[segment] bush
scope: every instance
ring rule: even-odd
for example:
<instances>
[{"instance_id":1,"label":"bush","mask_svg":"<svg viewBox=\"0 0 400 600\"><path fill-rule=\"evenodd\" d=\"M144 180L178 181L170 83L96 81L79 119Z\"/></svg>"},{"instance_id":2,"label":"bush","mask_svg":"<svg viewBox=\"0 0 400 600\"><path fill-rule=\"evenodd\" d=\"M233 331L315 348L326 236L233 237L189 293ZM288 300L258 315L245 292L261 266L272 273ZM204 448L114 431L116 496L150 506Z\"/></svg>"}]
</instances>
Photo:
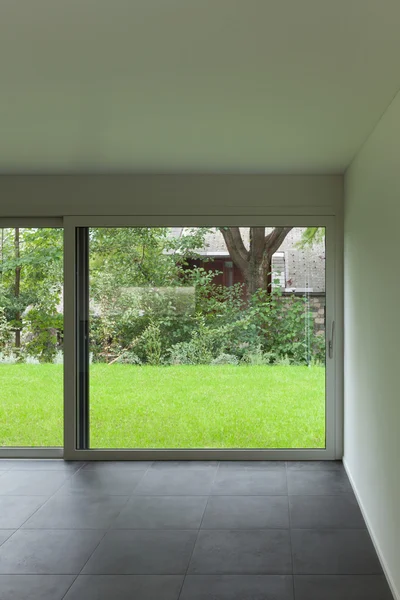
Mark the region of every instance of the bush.
<instances>
[{"instance_id":1,"label":"bush","mask_svg":"<svg viewBox=\"0 0 400 600\"><path fill-rule=\"evenodd\" d=\"M18 361L18 357L11 353L8 354L0 352L0 364L16 364Z\"/></svg>"},{"instance_id":2,"label":"bush","mask_svg":"<svg viewBox=\"0 0 400 600\"><path fill-rule=\"evenodd\" d=\"M280 357L278 359L275 363L276 366L290 366L291 362L292 362L288 356L289 355L284 355L286 356Z\"/></svg>"},{"instance_id":3,"label":"bush","mask_svg":"<svg viewBox=\"0 0 400 600\"><path fill-rule=\"evenodd\" d=\"M169 355L168 362L172 365L190 365L197 364L196 347L192 342L180 342L171 347L168 351Z\"/></svg>"},{"instance_id":4,"label":"bush","mask_svg":"<svg viewBox=\"0 0 400 600\"><path fill-rule=\"evenodd\" d=\"M213 349L215 342L215 332L205 325L205 320L203 315L199 315L194 324L197 327L192 330L190 342L180 342L172 346L169 350L169 362L172 364L210 364L213 358Z\"/></svg>"},{"instance_id":5,"label":"bush","mask_svg":"<svg viewBox=\"0 0 400 600\"><path fill-rule=\"evenodd\" d=\"M12 328L10 324L7 320L4 308L0 306L0 351L10 350L11 346L12 334Z\"/></svg>"},{"instance_id":6,"label":"bush","mask_svg":"<svg viewBox=\"0 0 400 600\"><path fill-rule=\"evenodd\" d=\"M23 323L24 327L25 345L24 343L23 354L26 358L26 363L30 359L37 359L40 363L53 362L59 349L59 345L58 333L63 327L63 319L62 315L58 314L55 307L39 306L35 306L28 311L24 317Z\"/></svg>"},{"instance_id":7,"label":"bush","mask_svg":"<svg viewBox=\"0 0 400 600\"><path fill-rule=\"evenodd\" d=\"M278 359L277 354L272 352L264 352L260 344L255 348L251 348L245 352L242 358L242 363L249 365L267 365L275 363Z\"/></svg>"},{"instance_id":8,"label":"bush","mask_svg":"<svg viewBox=\"0 0 400 600\"><path fill-rule=\"evenodd\" d=\"M92 308L91 325L91 346L95 360L109 362L118 358L121 362L157 364L210 364L222 354L232 355L243 364L272 364L281 359L289 360L291 364L309 364L313 361L325 362L325 336L316 335L312 314L306 298L293 295L283 296L280 288L274 288L270 295L264 290L258 290L249 301L245 299L243 284L226 287L213 284L215 274L198 267L183 273L182 280L174 282L187 287L145 288L119 288L105 277L96 293L96 305Z\"/></svg>"},{"instance_id":9,"label":"bush","mask_svg":"<svg viewBox=\"0 0 400 600\"><path fill-rule=\"evenodd\" d=\"M128 351L122 353L120 357L119 359L118 357L118 363L123 364L138 365L142 365L142 361L137 354L133 352L128 350Z\"/></svg>"},{"instance_id":10,"label":"bush","mask_svg":"<svg viewBox=\"0 0 400 600\"><path fill-rule=\"evenodd\" d=\"M223 354L225 353L221 354L216 358L211 361L212 366L213 365L238 365L239 363L238 359L236 356L229 354Z\"/></svg>"},{"instance_id":11,"label":"bush","mask_svg":"<svg viewBox=\"0 0 400 600\"><path fill-rule=\"evenodd\" d=\"M159 365L161 362L161 340L160 329L157 323L151 322L145 330L142 335L143 340L148 364L153 365Z\"/></svg>"}]
</instances>

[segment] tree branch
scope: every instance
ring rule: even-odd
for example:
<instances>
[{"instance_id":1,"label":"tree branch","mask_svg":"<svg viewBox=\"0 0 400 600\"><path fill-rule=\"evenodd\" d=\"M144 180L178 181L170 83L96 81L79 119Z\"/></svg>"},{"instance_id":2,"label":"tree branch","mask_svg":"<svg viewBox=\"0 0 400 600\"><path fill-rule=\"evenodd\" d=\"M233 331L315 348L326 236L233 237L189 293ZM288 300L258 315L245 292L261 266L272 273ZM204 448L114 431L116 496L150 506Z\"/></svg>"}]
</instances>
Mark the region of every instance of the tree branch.
<instances>
[{"instance_id":1,"label":"tree branch","mask_svg":"<svg viewBox=\"0 0 400 600\"><path fill-rule=\"evenodd\" d=\"M265 238L265 249L269 256L272 256L279 248L292 228L293 227L275 227L272 232L268 234Z\"/></svg>"}]
</instances>

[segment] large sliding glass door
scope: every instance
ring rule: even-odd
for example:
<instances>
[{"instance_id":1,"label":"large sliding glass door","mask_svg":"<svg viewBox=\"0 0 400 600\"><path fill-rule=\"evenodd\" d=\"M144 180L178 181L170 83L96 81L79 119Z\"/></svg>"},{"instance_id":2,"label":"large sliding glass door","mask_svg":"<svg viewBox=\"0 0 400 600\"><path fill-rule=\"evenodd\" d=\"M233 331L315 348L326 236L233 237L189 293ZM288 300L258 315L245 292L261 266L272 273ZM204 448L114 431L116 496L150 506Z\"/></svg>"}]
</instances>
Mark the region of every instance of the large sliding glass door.
<instances>
[{"instance_id":1,"label":"large sliding glass door","mask_svg":"<svg viewBox=\"0 0 400 600\"><path fill-rule=\"evenodd\" d=\"M166 450L166 458L174 455L213 456L228 451L286 457L294 451L301 456L334 458L334 260L334 227L331 219L257 219L257 226L210 224L206 226L163 225L143 222L125 227L123 223L84 219L69 228L75 240L74 253L76 302L74 308L75 356L73 368L76 383L73 410L68 411L74 447L68 449L69 456L134 458Z\"/></svg>"},{"instance_id":2,"label":"large sliding glass door","mask_svg":"<svg viewBox=\"0 0 400 600\"><path fill-rule=\"evenodd\" d=\"M15 453L17 449L32 449L36 452L41 449L63 447L63 231L61 227L40 226L41 222L35 223L32 219L28 227L25 222L15 221L14 226L0 227L0 451Z\"/></svg>"}]
</instances>

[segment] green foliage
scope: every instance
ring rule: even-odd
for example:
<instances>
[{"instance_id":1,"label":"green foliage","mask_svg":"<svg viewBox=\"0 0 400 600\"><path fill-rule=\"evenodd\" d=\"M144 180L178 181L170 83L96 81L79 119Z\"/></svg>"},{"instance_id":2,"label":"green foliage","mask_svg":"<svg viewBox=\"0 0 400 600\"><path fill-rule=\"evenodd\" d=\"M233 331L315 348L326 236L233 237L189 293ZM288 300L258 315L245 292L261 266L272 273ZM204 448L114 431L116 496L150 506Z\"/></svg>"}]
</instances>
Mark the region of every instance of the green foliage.
<instances>
[{"instance_id":1,"label":"green foliage","mask_svg":"<svg viewBox=\"0 0 400 600\"><path fill-rule=\"evenodd\" d=\"M264 352L260 343L258 346L247 351L244 355L242 359L242 363L244 364L256 366L274 364L278 359L278 355L273 352Z\"/></svg>"},{"instance_id":2,"label":"green foliage","mask_svg":"<svg viewBox=\"0 0 400 600\"><path fill-rule=\"evenodd\" d=\"M6 317L5 310L4 308L0 306L0 352L4 353L10 350L12 337L12 328Z\"/></svg>"},{"instance_id":3,"label":"green foliage","mask_svg":"<svg viewBox=\"0 0 400 600\"><path fill-rule=\"evenodd\" d=\"M58 335L63 326L63 320L61 315L54 309L44 309L40 306L28 310L23 322L25 339L24 352L25 356L30 356L38 358L40 362L53 362L57 354L59 344Z\"/></svg>"},{"instance_id":4,"label":"green foliage","mask_svg":"<svg viewBox=\"0 0 400 600\"><path fill-rule=\"evenodd\" d=\"M205 364L210 364L213 358L213 353L214 339L215 335L213 330L206 326L204 316L200 314L193 322L193 327L190 340L186 342L179 342L169 349L169 362L172 364L184 364L188 365Z\"/></svg>"},{"instance_id":5,"label":"green foliage","mask_svg":"<svg viewBox=\"0 0 400 600\"><path fill-rule=\"evenodd\" d=\"M230 356L242 364L254 365L275 364L283 360L295 364L323 363L325 356L325 338L316 334L308 300L303 297L283 295L277 287L271 294L259 289L249 301L242 283L227 287L215 284L217 273L200 266L192 266L188 259L197 259L210 228L185 229L187 235L171 236L168 228L133 227L129 228L90 228L90 351L95 362L160 365L166 363L192 365L209 364L223 360L222 356ZM62 331L63 236L60 229L21 229L19 233L19 248L16 254L14 229L0 230L0 352L38 359L42 362L53 361L62 349ZM318 240L324 229L308 228L304 234L304 240ZM21 330L21 349L15 349L15 330ZM17 268L21 278L18 294L15 285Z\"/></svg>"},{"instance_id":6,"label":"green foliage","mask_svg":"<svg viewBox=\"0 0 400 600\"><path fill-rule=\"evenodd\" d=\"M63 326L62 316L57 307L61 296L63 272L63 233L61 229L53 228L19 228L19 241L16 246L16 229L0 229L0 304L7 319L9 328L21 331L22 348L12 348L20 361L25 357L35 357L44 362L52 360L59 349ZM19 290L16 285L16 271L19 271L20 281Z\"/></svg>"},{"instance_id":7,"label":"green foliage","mask_svg":"<svg viewBox=\"0 0 400 600\"><path fill-rule=\"evenodd\" d=\"M238 359L236 356L229 354L223 353L221 354L211 361L211 364L216 366L219 365L238 365L239 363Z\"/></svg>"},{"instance_id":8,"label":"green foliage","mask_svg":"<svg viewBox=\"0 0 400 600\"><path fill-rule=\"evenodd\" d=\"M297 247L301 249L308 248L306 247L311 247L315 244L322 243L325 238L325 227L308 227L303 231L302 235L302 239L297 243Z\"/></svg>"},{"instance_id":9,"label":"green foliage","mask_svg":"<svg viewBox=\"0 0 400 600\"><path fill-rule=\"evenodd\" d=\"M145 351L148 364L153 365L160 365L161 361L161 339L160 328L158 324L151 322L147 327L142 334L142 338L144 342Z\"/></svg>"}]
</instances>

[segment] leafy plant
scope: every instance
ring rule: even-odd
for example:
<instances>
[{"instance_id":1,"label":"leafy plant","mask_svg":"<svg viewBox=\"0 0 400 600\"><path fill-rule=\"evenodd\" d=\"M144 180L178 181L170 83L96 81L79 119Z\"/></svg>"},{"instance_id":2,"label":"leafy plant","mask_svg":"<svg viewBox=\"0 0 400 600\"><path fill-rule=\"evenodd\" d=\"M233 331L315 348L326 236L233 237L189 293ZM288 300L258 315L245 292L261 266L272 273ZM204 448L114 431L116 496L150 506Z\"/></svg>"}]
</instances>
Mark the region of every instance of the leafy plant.
<instances>
[{"instance_id":1,"label":"leafy plant","mask_svg":"<svg viewBox=\"0 0 400 600\"><path fill-rule=\"evenodd\" d=\"M142 335L143 340L148 364L153 365L160 365L161 361L161 340L160 329L157 323L151 322L145 330Z\"/></svg>"},{"instance_id":2,"label":"leafy plant","mask_svg":"<svg viewBox=\"0 0 400 600\"><path fill-rule=\"evenodd\" d=\"M4 308L0 306L0 351L4 352L6 350L10 349L11 345L12 335L12 329L11 325L7 319Z\"/></svg>"},{"instance_id":3,"label":"leafy plant","mask_svg":"<svg viewBox=\"0 0 400 600\"><path fill-rule=\"evenodd\" d=\"M212 366L213 365L238 365L239 361L237 357L233 355L223 353L211 361Z\"/></svg>"}]
</instances>

